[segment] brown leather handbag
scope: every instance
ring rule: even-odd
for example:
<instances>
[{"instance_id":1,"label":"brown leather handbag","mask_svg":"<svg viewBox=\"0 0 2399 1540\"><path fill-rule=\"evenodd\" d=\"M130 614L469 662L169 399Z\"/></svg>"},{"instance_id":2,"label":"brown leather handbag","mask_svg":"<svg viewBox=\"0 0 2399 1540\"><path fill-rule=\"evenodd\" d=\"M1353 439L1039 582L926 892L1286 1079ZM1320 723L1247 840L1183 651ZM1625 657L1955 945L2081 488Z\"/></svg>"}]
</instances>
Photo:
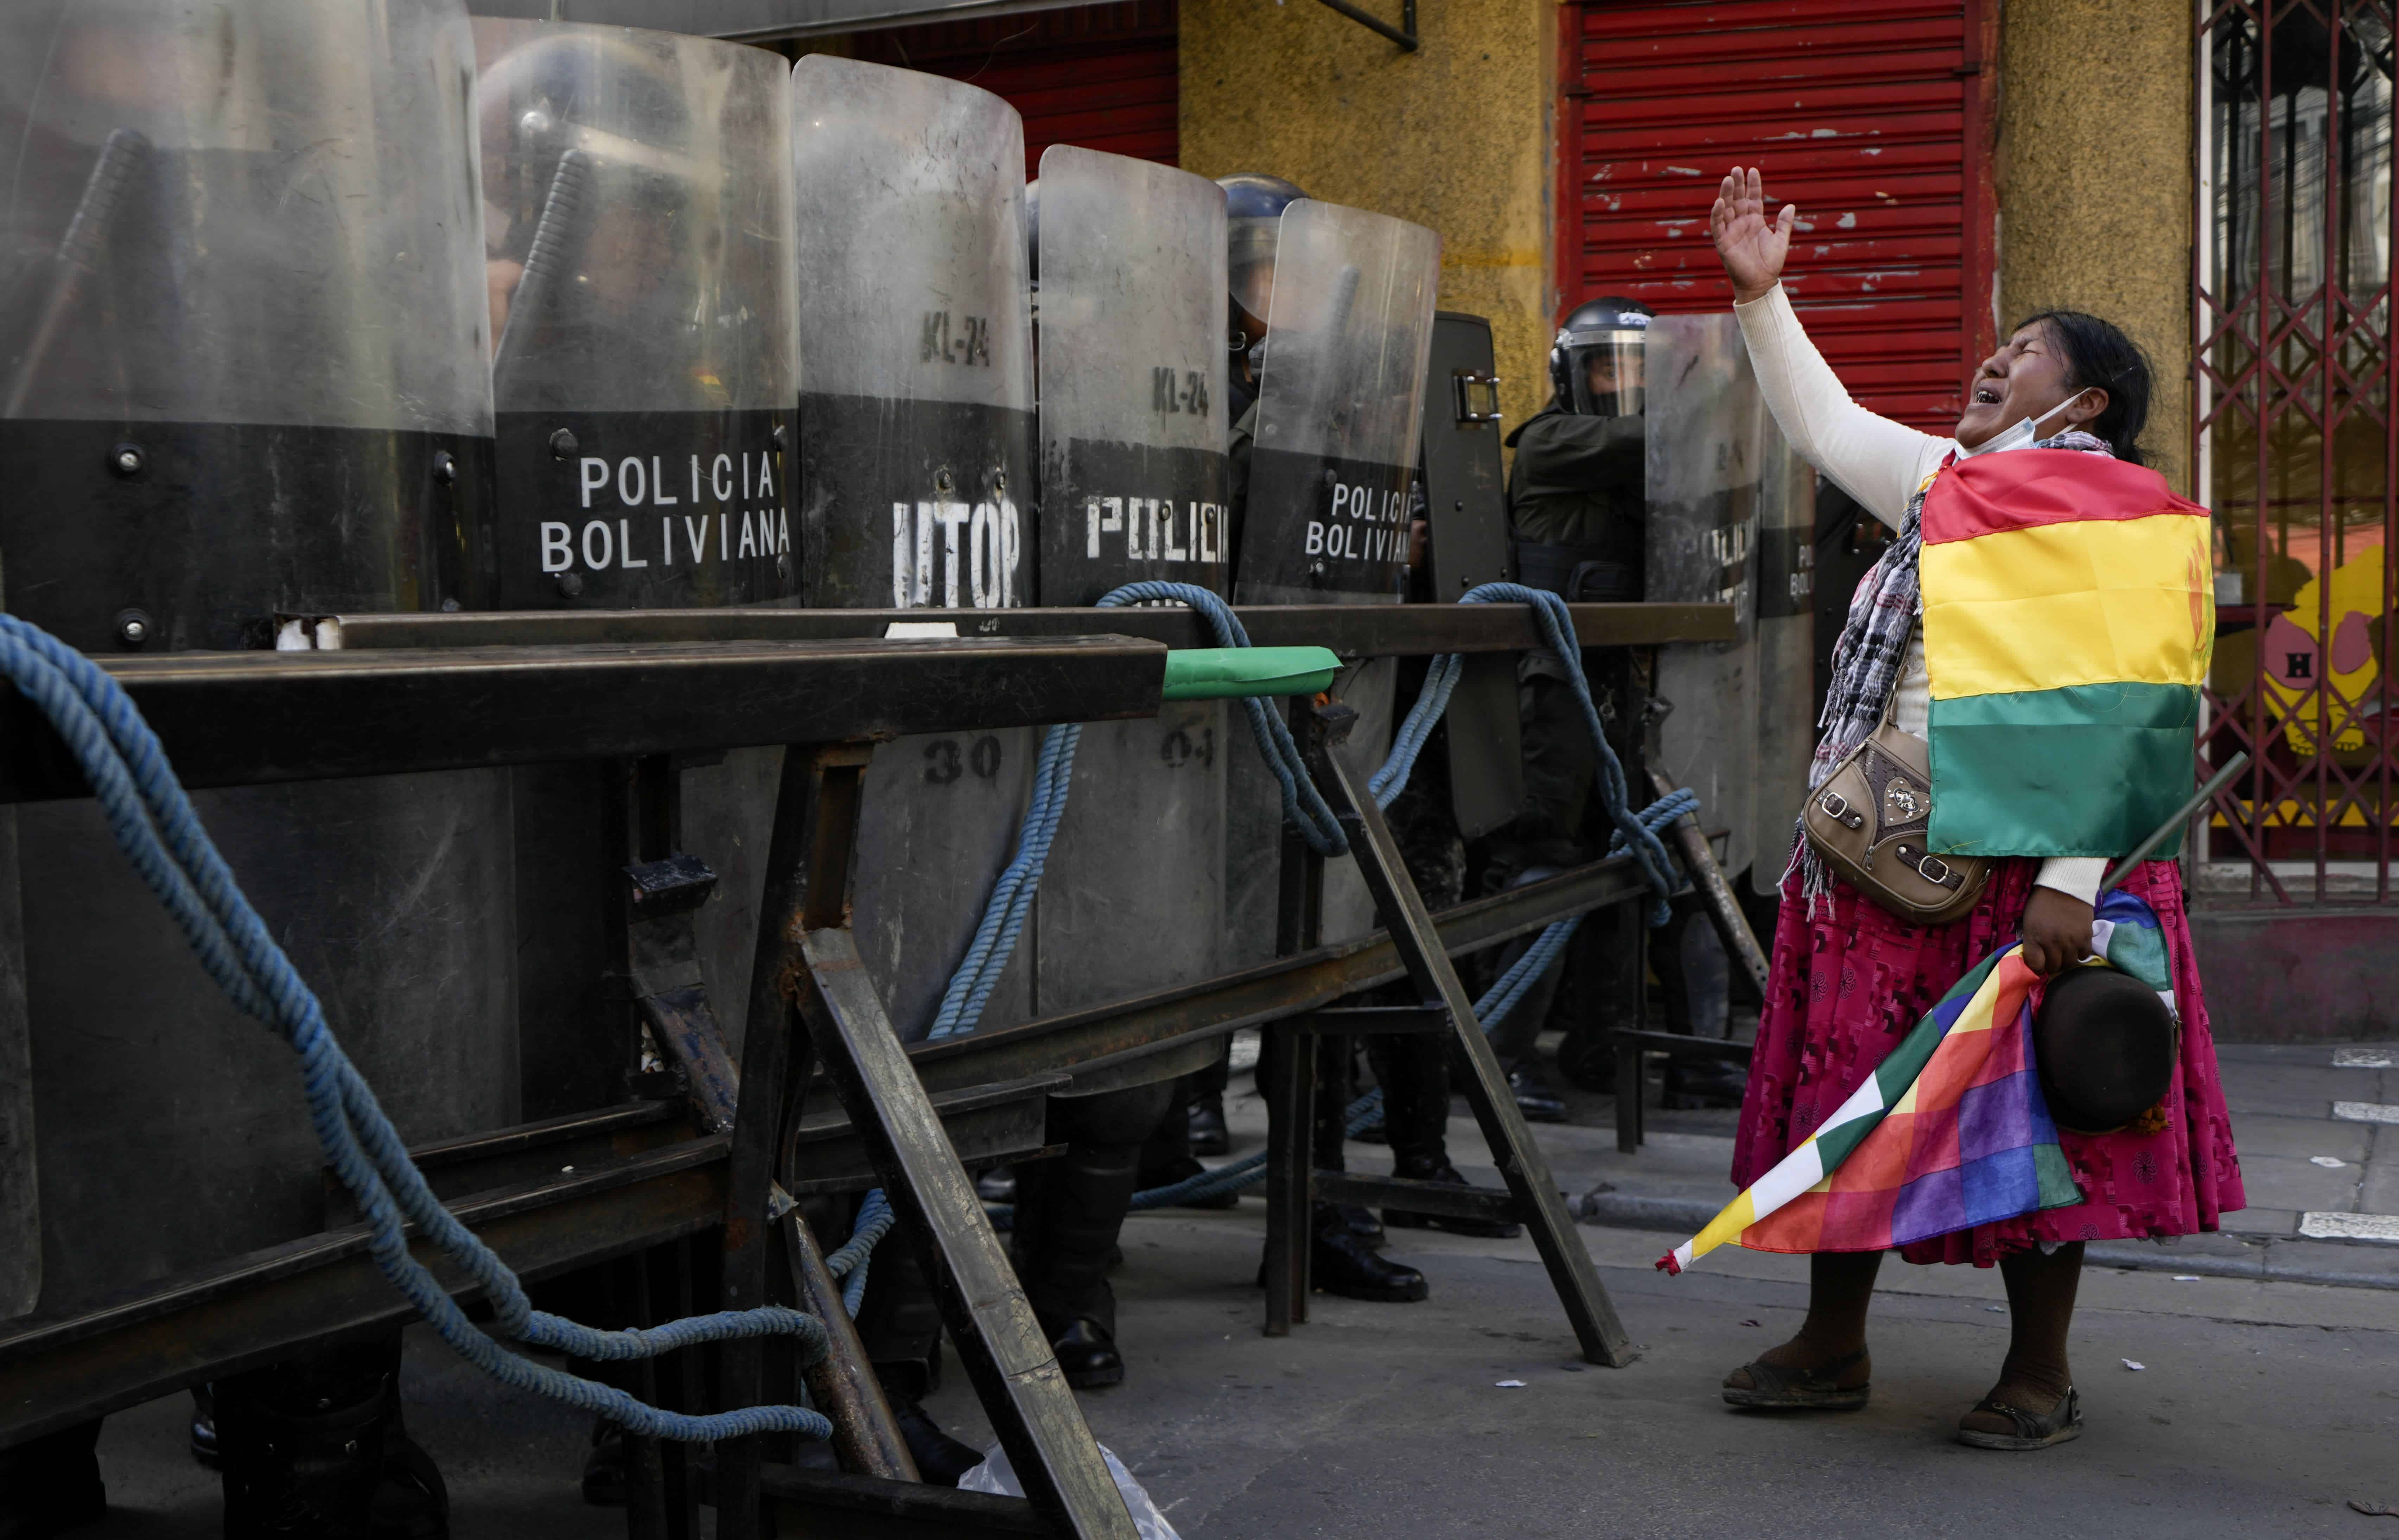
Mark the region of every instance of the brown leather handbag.
<instances>
[{"instance_id":1,"label":"brown leather handbag","mask_svg":"<svg viewBox=\"0 0 2399 1540\"><path fill-rule=\"evenodd\" d=\"M1989 878L1989 859L1931 854L1926 849L1931 802L1928 742L1893 725L1889 702L1877 730L1838 763L1829 778L1809 794L1801 818L1807 840L1817 855L1853 887L1892 914L1918 925L1942 925L1961 917L1976 904Z\"/></svg>"}]
</instances>

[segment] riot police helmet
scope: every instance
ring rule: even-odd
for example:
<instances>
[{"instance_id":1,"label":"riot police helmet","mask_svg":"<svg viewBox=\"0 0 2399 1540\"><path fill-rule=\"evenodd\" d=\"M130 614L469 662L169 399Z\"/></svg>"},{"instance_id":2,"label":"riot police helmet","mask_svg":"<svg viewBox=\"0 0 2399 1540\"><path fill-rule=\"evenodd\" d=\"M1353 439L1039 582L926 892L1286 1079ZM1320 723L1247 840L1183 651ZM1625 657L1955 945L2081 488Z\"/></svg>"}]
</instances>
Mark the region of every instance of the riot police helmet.
<instances>
[{"instance_id":1,"label":"riot police helmet","mask_svg":"<svg viewBox=\"0 0 2399 1540\"><path fill-rule=\"evenodd\" d=\"M1228 345L1237 356L1245 356L1267 335L1278 236L1282 213L1293 203L1308 197L1304 190L1287 180L1261 173L1241 172L1216 179L1227 194L1230 309Z\"/></svg>"},{"instance_id":2,"label":"riot police helmet","mask_svg":"<svg viewBox=\"0 0 2399 1540\"><path fill-rule=\"evenodd\" d=\"M566 157L578 152L585 168L605 167L679 189L706 171L691 154L692 111L669 60L642 46L638 35L609 28L524 28L525 36L482 65L478 82L488 245L494 257L525 258Z\"/></svg>"},{"instance_id":3,"label":"riot police helmet","mask_svg":"<svg viewBox=\"0 0 2399 1540\"><path fill-rule=\"evenodd\" d=\"M1643 361L1647 330L1656 313L1646 304L1623 297L1602 297L1577 305L1562 320L1548 359L1557 410L1576 414L1604 417L1641 414L1645 402Z\"/></svg>"}]
</instances>

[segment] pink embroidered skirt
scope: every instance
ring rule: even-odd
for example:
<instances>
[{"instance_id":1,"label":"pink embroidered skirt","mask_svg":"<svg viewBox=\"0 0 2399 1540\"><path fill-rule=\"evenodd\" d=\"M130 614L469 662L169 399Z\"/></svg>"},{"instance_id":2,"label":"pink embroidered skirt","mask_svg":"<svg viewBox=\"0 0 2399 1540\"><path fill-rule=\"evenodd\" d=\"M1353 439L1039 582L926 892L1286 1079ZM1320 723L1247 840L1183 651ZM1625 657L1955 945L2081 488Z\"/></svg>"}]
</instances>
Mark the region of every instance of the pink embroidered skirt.
<instances>
[{"instance_id":1,"label":"pink embroidered skirt","mask_svg":"<svg viewBox=\"0 0 2399 1540\"><path fill-rule=\"evenodd\" d=\"M1969 967L2014 939L2040 862L2019 858L1999 862L1975 912L1945 926L1924 927L1901 921L1840 882L1811 921L1794 880L1786 885L1776 929L1770 978L1736 1141L1732 1181L1744 1187L1760 1177L1829 1115ZM2059 1135L2085 1203L1958 1232L1902 1249L1906 1261L1988 1264L2031 1244L2174 1236L2217 1229L2219 1214L2245 1207L2244 1194L2195 964L2176 864L2152 860L2122 885L2152 905L2165 931L2183 1029L2180 1067L2165 1101L2169 1125L2158 1134Z\"/></svg>"}]
</instances>

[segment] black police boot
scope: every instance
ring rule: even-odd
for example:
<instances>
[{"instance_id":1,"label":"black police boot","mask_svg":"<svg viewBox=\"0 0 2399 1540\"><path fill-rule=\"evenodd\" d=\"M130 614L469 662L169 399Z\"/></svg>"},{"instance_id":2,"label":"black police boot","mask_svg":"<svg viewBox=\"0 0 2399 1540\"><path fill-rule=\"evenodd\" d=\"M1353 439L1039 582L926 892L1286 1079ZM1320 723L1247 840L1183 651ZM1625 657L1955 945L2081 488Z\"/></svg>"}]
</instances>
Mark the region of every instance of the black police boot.
<instances>
[{"instance_id":1,"label":"black police boot","mask_svg":"<svg viewBox=\"0 0 2399 1540\"><path fill-rule=\"evenodd\" d=\"M1427 1281L1419 1271L1378 1256L1338 1212L1338 1205L1318 1204L1313 1226L1310 1264L1312 1288L1343 1297L1377 1303L1411 1303L1424 1300L1430 1295Z\"/></svg>"},{"instance_id":2,"label":"black police boot","mask_svg":"<svg viewBox=\"0 0 2399 1540\"><path fill-rule=\"evenodd\" d=\"M1384 1223L1394 1227L1433 1229L1457 1235L1511 1239L1522 1233L1516 1223L1453 1217L1409 1210L1385 1209ZM1399 1178L1461 1186L1470 1184L1446 1160L1400 1159L1395 1160L1393 1175Z\"/></svg>"},{"instance_id":3,"label":"black police boot","mask_svg":"<svg viewBox=\"0 0 2399 1540\"><path fill-rule=\"evenodd\" d=\"M595 1418L590 1434L590 1448L587 1453L580 1479L580 1492L587 1505L604 1506L623 1506L627 1504L628 1448L623 1427L603 1416Z\"/></svg>"},{"instance_id":4,"label":"black police boot","mask_svg":"<svg viewBox=\"0 0 2399 1540\"><path fill-rule=\"evenodd\" d=\"M1509 1070L1508 1081L1520 1113L1528 1122L1563 1123L1568 1121L1569 1109L1564 1099L1543 1082L1538 1071L1530 1061L1520 1061Z\"/></svg>"},{"instance_id":5,"label":"black police boot","mask_svg":"<svg viewBox=\"0 0 2399 1540\"><path fill-rule=\"evenodd\" d=\"M1384 1082L1395 1177L1463 1185L1465 1180L1450 1166L1444 1141L1450 1101L1446 1049L1439 1041L1426 1036L1388 1039L1375 1066ZM1382 1218L1393 1227L1438 1229L1463 1235L1503 1237L1517 1234L1516 1226L1499 1222L1456 1219L1387 1207Z\"/></svg>"},{"instance_id":6,"label":"black police boot","mask_svg":"<svg viewBox=\"0 0 2399 1540\"><path fill-rule=\"evenodd\" d=\"M1112 1259L1121 1256L1117 1240L1134 1192L1142 1149L1170 1109L1173 1087L1170 1083L1050 1102L1050 1135L1066 1139L1065 1155L1022 1169L1014 1250L1028 1302L1055 1351L1066 1380L1080 1389L1121 1384L1125 1365L1113 1342L1117 1303L1106 1277Z\"/></svg>"},{"instance_id":7,"label":"black police boot","mask_svg":"<svg viewBox=\"0 0 2399 1540\"><path fill-rule=\"evenodd\" d=\"M1324 1206L1361 1245L1378 1251L1386 1243L1387 1237L1383 1223L1372 1209L1355 1204L1329 1204Z\"/></svg>"},{"instance_id":8,"label":"black police boot","mask_svg":"<svg viewBox=\"0 0 2399 1540\"><path fill-rule=\"evenodd\" d=\"M987 1169L976 1176L975 1182L978 1197L985 1203L1008 1204L1015 1202L1017 1184L1014 1169L1007 1166L998 1166Z\"/></svg>"},{"instance_id":9,"label":"black police boot","mask_svg":"<svg viewBox=\"0 0 2399 1540\"><path fill-rule=\"evenodd\" d=\"M1714 1060L1690 1061L1671 1056L1665 1071L1661 1105L1671 1109L1713 1108L1738 1108L1742 1105L1746 1086L1746 1071L1735 1063Z\"/></svg>"},{"instance_id":10,"label":"black police boot","mask_svg":"<svg viewBox=\"0 0 2399 1540\"><path fill-rule=\"evenodd\" d=\"M95 1419L0 1452L0 1540L44 1540L101 1520L106 1513L105 1492L94 1451L102 1422Z\"/></svg>"},{"instance_id":11,"label":"black police boot","mask_svg":"<svg viewBox=\"0 0 2399 1540\"><path fill-rule=\"evenodd\" d=\"M888 1397L895 1423L925 1482L955 1488L962 1476L984 1461L983 1452L944 1432L915 1399L895 1396Z\"/></svg>"},{"instance_id":12,"label":"black police boot","mask_svg":"<svg viewBox=\"0 0 2399 1540\"><path fill-rule=\"evenodd\" d=\"M1229 1153L1229 1135L1221 1091L1207 1091L1195 1096L1186 1110L1190 1153L1200 1155L1221 1155Z\"/></svg>"},{"instance_id":13,"label":"black police boot","mask_svg":"<svg viewBox=\"0 0 2399 1540\"><path fill-rule=\"evenodd\" d=\"M447 1540L448 1494L435 1466L402 1428L397 1379L398 1340L337 1350L215 1383L213 1400L224 1493L224 1532L229 1540Z\"/></svg>"},{"instance_id":14,"label":"black police boot","mask_svg":"<svg viewBox=\"0 0 2399 1540\"><path fill-rule=\"evenodd\" d=\"M1560 1074L1572 1086L1580 1090L1603 1094L1612 1093L1616 1087L1616 1057L1612 1033L1585 1031L1570 1033L1559 1047L1557 1063Z\"/></svg>"},{"instance_id":15,"label":"black police boot","mask_svg":"<svg viewBox=\"0 0 2399 1540\"><path fill-rule=\"evenodd\" d=\"M210 1469L221 1468L214 1416L212 1391L210 1385L204 1383L192 1389L193 1411L189 1427L189 1449L196 1462Z\"/></svg>"},{"instance_id":16,"label":"black police boot","mask_svg":"<svg viewBox=\"0 0 2399 1540\"><path fill-rule=\"evenodd\" d=\"M1077 1389L1097 1389L1122 1384L1126 1366L1108 1329L1094 1320L1079 1317L1054 1337L1051 1344L1064 1379Z\"/></svg>"}]
</instances>

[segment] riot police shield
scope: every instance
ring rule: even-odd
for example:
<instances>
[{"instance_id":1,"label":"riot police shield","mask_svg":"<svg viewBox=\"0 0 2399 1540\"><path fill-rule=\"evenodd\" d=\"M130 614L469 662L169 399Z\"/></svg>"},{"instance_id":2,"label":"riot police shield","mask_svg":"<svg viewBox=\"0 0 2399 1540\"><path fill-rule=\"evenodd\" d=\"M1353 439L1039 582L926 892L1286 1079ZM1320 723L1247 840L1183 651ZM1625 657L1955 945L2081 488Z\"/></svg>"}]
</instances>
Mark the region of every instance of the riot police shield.
<instances>
[{"instance_id":1,"label":"riot police shield","mask_svg":"<svg viewBox=\"0 0 2399 1540\"><path fill-rule=\"evenodd\" d=\"M1660 651L1656 694L1673 706L1660 729L1661 769L1674 784L1698 792L1701 826L1729 830L1724 870L1737 873L1752 864L1755 830L1759 684L1756 668L1755 539L1766 419L1735 317L1726 315L1659 317L1647 331L1646 483L1648 507L1645 592L1648 601L1721 602L1735 605L1739 636L1731 642L1675 644Z\"/></svg>"},{"instance_id":2,"label":"riot police shield","mask_svg":"<svg viewBox=\"0 0 2399 1540\"><path fill-rule=\"evenodd\" d=\"M1490 323L1481 317L1441 311L1434 317L1423 405L1422 453L1432 601L1450 603L1481 584L1513 579L1501 451L1501 419ZM1514 657L1505 654L1470 655L1443 721L1452 809L1463 837L1475 839L1515 818L1523 800L1523 772Z\"/></svg>"},{"instance_id":3,"label":"riot police shield","mask_svg":"<svg viewBox=\"0 0 2399 1540\"><path fill-rule=\"evenodd\" d=\"M271 645L278 611L419 609L476 600L474 515L489 480L490 393L484 366L485 297L471 163L475 140L461 82L472 76L472 45L456 7L417 0L371 11L260 0L192 10L127 0L28 0L0 15L0 130L12 145L12 191L0 220L0 314L7 327L0 456L11 494L0 514L10 611L88 650Z\"/></svg>"},{"instance_id":4,"label":"riot police shield","mask_svg":"<svg viewBox=\"0 0 2399 1540\"><path fill-rule=\"evenodd\" d=\"M824 607L1010 607L1029 603L1037 555L1030 522L1033 384L1023 215L1023 127L1015 109L991 92L928 74L813 54L799 61L793 76L802 351L801 471L804 583L810 605Z\"/></svg>"},{"instance_id":5,"label":"riot police shield","mask_svg":"<svg viewBox=\"0 0 2399 1540\"><path fill-rule=\"evenodd\" d=\"M37 0L0 11L0 124L15 168L0 285L7 371L0 453L14 493L0 514L9 610L91 651L308 644L309 615L477 601L492 446L486 297L475 169L472 31L457 0L391 0L375 7L243 0L197 8L109 0ZM0 1170L0 1188L34 1177L40 1215L38 1309L54 1314L323 1227L326 1182L291 1049L224 998L115 846L95 804L66 801L15 811L17 864L39 885L1 872L20 952L36 1169ZM198 792L202 820L406 1139L424 1141L517 1120L507 781L495 771ZM0 1316L28 1304L21 1267L0 1291Z\"/></svg>"},{"instance_id":6,"label":"riot police shield","mask_svg":"<svg viewBox=\"0 0 2399 1540\"><path fill-rule=\"evenodd\" d=\"M793 151L802 372L799 489L803 587L810 604L830 607L1015 607L1032 602L1037 554L1031 500L1034 427L1022 119L998 97L959 82L825 55L808 55L793 69ZM901 739L879 748L867 776L853 910L861 950L898 1030L912 1042L928 1032L952 969L964 954L996 877L1012 855L1038 737L1021 730ZM1030 1010L1031 948L1019 948L980 1022L987 1028L1023 1019Z\"/></svg>"},{"instance_id":7,"label":"riot police shield","mask_svg":"<svg viewBox=\"0 0 2399 1540\"><path fill-rule=\"evenodd\" d=\"M481 20L476 24L486 244L496 335L494 366L501 503L496 535L500 604L505 608L703 606L776 601L799 588L784 452L797 393L788 69L774 55L743 45L612 27Z\"/></svg>"},{"instance_id":8,"label":"riot police shield","mask_svg":"<svg viewBox=\"0 0 2399 1540\"><path fill-rule=\"evenodd\" d=\"M1037 272L1042 530L1037 592L1044 606L1087 605L1125 582L1162 578L1225 593L1227 572L1223 315L1227 254L1225 193L1213 182L1172 168L1076 147L1051 146L1040 161ZM1222 971L1224 771L1228 754L1248 750L1228 738L1224 701L1171 702L1152 720L1087 724L1076 757L1071 812L1060 829L1037 906L1036 1008L1044 1016L1196 980Z\"/></svg>"},{"instance_id":9,"label":"riot police shield","mask_svg":"<svg viewBox=\"0 0 2399 1540\"><path fill-rule=\"evenodd\" d=\"M1153 163L1064 145L1044 152L1040 182L1038 369L1042 481L1039 601L1054 607L1092 603L1115 587L1144 578L1186 582L1224 594L1227 561L1222 295L1226 285L1225 195L1213 182Z\"/></svg>"},{"instance_id":10,"label":"riot police shield","mask_svg":"<svg viewBox=\"0 0 2399 1540\"><path fill-rule=\"evenodd\" d=\"M1397 602L1408 554L1409 493L1420 442L1419 414L1440 264L1440 239L1432 231L1391 217L1304 199L1281 215L1237 574L1236 597L1241 602Z\"/></svg>"},{"instance_id":11,"label":"riot police shield","mask_svg":"<svg viewBox=\"0 0 2399 1540\"><path fill-rule=\"evenodd\" d=\"M1789 444L1769 417L1762 424L1763 450L1759 478L1756 598L1758 700L1755 820L1750 888L1760 897L1777 893L1806 791L1814 742L1815 471Z\"/></svg>"}]
</instances>

